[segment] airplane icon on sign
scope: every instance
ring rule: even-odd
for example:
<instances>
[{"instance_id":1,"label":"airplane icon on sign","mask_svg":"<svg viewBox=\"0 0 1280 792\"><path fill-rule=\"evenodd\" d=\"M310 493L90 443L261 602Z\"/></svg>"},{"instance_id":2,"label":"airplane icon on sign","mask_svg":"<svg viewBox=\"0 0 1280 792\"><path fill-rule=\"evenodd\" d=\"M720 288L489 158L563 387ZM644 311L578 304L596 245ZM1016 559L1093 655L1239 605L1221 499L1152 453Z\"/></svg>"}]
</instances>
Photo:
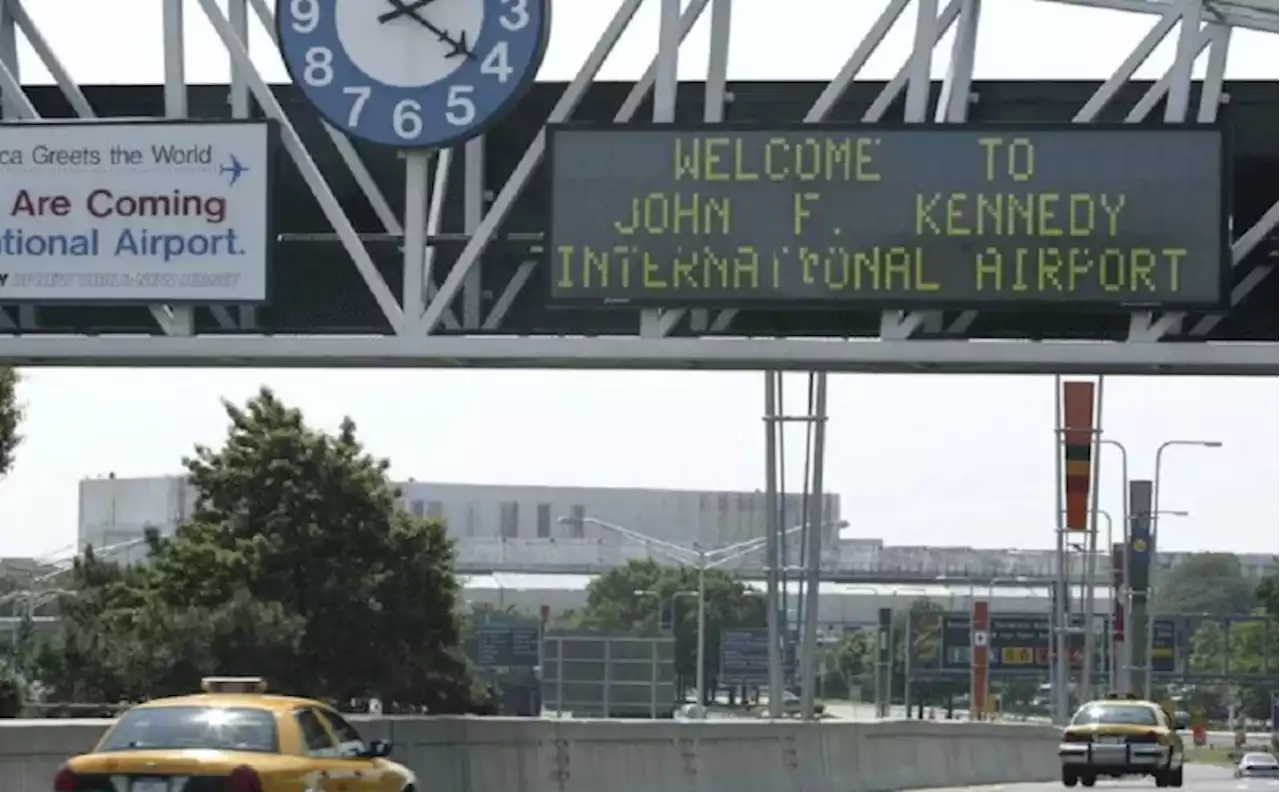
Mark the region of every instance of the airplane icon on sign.
<instances>
[{"instance_id":1,"label":"airplane icon on sign","mask_svg":"<svg viewBox=\"0 0 1280 792\"><path fill-rule=\"evenodd\" d=\"M229 174L229 185L234 185L238 180L242 174L249 171L248 167L243 165L234 154L231 154L229 163L221 165L218 173L223 174Z\"/></svg>"}]
</instances>

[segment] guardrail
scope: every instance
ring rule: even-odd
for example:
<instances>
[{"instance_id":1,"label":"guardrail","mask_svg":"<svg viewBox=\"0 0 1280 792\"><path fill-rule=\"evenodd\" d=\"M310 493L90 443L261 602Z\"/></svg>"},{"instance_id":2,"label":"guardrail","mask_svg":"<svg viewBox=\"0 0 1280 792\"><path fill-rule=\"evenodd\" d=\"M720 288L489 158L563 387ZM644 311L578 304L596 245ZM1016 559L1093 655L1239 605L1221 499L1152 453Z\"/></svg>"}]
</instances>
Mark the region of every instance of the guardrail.
<instances>
[{"instance_id":1,"label":"guardrail","mask_svg":"<svg viewBox=\"0 0 1280 792\"><path fill-rule=\"evenodd\" d=\"M800 789L810 792L866 792L1055 780L1058 775L1057 730L1040 726L899 721L878 723L813 723L754 721L637 721L448 717L357 718L365 738L393 741L394 757L428 781L419 792L773 792ZM0 788L6 792L48 792L57 767L70 756L90 749L111 721L107 720L0 721Z\"/></svg>"}]
</instances>

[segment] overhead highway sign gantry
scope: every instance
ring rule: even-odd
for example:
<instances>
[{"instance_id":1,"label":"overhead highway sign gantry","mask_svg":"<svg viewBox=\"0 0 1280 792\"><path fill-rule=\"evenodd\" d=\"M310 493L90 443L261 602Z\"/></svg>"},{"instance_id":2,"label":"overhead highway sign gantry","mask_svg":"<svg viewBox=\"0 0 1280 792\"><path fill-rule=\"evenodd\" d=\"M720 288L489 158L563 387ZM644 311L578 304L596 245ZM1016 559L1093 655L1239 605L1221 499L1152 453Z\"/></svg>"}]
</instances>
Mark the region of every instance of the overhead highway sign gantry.
<instances>
[{"instance_id":1,"label":"overhead highway sign gantry","mask_svg":"<svg viewBox=\"0 0 1280 792\"><path fill-rule=\"evenodd\" d=\"M980 17L1002 11L970 0L888 0L829 83L727 83L729 49L749 44L730 37L731 0L621 0L575 79L565 84L535 83L498 125L430 160L431 196L408 200L403 162L393 152L357 145L318 117L292 85L268 85L248 55L249 32L279 35L268 0L169 0L146 7L164 33L163 85L85 86L57 58L71 44L43 35L26 0L0 4L0 103L6 123L134 117L240 121L268 119L278 131L267 290L240 299L191 301L157 291L151 303L63 300L0 291L0 362L34 365L151 365L794 369L835 371L1276 374L1276 84L1223 81L1233 29L1277 31L1274 7L1263 3L1072 1L1146 13L1151 29L1131 51L1098 52L1116 71L1104 82L979 82L971 79ZM847 227L805 203L828 236L801 239L843 252L834 235L896 234L915 216L915 192L971 193L983 177L984 148L966 163L957 155L931 173L912 166L913 146L966 147L965 136L1002 128L1039 150L1035 211L1046 218L1077 174L1081 194L1127 193L1115 252L1096 253L1089 273L1058 288L1052 275L1072 272L1071 247L1099 248L1095 231L1085 245L1049 246L1052 223L978 250L935 239L914 244L922 263L911 287L900 287L902 261L848 271L880 273L882 288L834 296L825 258L818 278L792 266L773 292L751 295L738 288L674 302L647 294L584 295L556 289L548 263L557 234L590 232L556 225L564 195L549 188L547 127L578 123L634 130L616 133L653 142L690 125L746 145L748 128L778 131L793 142L855 126L885 130L880 161L886 176ZM634 84L600 83L598 70L644 1L659 4L659 44L647 70ZM206 24L226 51L233 79L225 86L186 85L184 30ZM913 45L894 78L880 83L853 80L909 6L917 6ZM710 14L710 58L703 82L677 83L679 45L703 14ZM18 39L24 37L58 85L24 87L16 56ZM1134 81L1135 70L1169 37L1176 39L1166 73L1155 82ZM1126 147L1141 139L1182 152L1166 175ZM952 31L945 79L929 81L935 44ZM1100 161L1124 160L1124 168L1070 167L1090 145ZM1035 263L1035 292L1019 291L1018 261ZM1228 142L1216 172L1209 151L1218 151L1212 128ZM1162 192L1138 186L1157 176L1173 187ZM1229 237L1215 241L1226 207L1231 217ZM1193 81L1193 63L1207 52L1205 77ZM134 42L102 42L103 57ZM1224 173L1228 201L1209 182ZM996 35L980 46L1002 47Z\"/></svg>"}]
</instances>

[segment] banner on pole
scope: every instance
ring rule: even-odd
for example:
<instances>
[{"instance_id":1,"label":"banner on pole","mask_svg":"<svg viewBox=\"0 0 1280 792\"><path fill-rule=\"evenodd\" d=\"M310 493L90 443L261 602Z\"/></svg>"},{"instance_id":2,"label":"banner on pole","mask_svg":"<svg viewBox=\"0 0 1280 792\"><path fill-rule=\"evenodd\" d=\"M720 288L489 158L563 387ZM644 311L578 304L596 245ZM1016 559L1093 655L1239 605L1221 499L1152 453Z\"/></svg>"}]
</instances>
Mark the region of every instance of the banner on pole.
<instances>
[{"instance_id":1,"label":"banner on pole","mask_svg":"<svg viewBox=\"0 0 1280 792\"><path fill-rule=\"evenodd\" d=\"M971 720L986 720L986 704L988 700L989 686L990 620L989 603L983 600L977 600L972 603L971 614L971 685L970 698Z\"/></svg>"},{"instance_id":2,"label":"banner on pole","mask_svg":"<svg viewBox=\"0 0 1280 792\"><path fill-rule=\"evenodd\" d=\"M1130 589L1136 598L1145 599L1150 586L1150 566L1154 553L1152 530L1153 482L1149 480L1132 480L1130 484L1129 502L1130 506L1130 544L1128 556L1128 580Z\"/></svg>"},{"instance_id":3,"label":"banner on pole","mask_svg":"<svg viewBox=\"0 0 1280 792\"><path fill-rule=\"evenodd\" d=\"M1062 404L1061 444L1064 461L1065 526L1068 531L1079 532L1088 530L1089 498L1093 472L1094 418L1095 383L1088 381L1068 381L1063 383Z\"/></svg>"}]
</instances>

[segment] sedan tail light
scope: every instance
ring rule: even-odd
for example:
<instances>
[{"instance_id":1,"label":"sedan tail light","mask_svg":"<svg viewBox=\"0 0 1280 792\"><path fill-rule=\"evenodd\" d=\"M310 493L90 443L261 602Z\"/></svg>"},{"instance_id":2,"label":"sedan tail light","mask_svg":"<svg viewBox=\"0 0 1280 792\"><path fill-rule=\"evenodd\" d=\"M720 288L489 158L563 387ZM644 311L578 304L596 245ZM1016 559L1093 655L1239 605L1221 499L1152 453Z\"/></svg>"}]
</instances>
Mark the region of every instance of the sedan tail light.
<instances>
[{"instance_id":1,"label":"sedan tail light","mask_svg":"<svg viewBox=\"0 0 1280 792\"><path fill-rule=\"evenodd\" d=\"M1134 734L1127 736L1127 742L1132 743L1140 743L1147 744L1160 742L1160 734L1153 732L1146 732L1148 733Z\"/></svg>"},{"instance_id":2,"label":"sedan tail light","mask_svg":"<svg viewBox=\"0 0 1280 792\"><path fill-rule=\"evenodd\" d=\"M241 766L234 769L231 774L227 777L225 787L226 792L262 792L262 786L260 777L251 767Z\"/></svg>"},{"instance_id":3,"label":"sedan tail light","mask_svg":"<svg viewBox=\"0 0 1280 792\"><path fill-rule=\"evenodd\" d=\"M1071 732L1064 732L1062 738L1064 742L1073 743L1091 743L1093 740L1093 736L1091 733Z\"/></svg>"},{"instance_id":4,"label":"sedan tail light","mask_svg":"<svg viewBox=\"0 0 1280 792\"><path fill-rule=\"evenodd\" d=\"M62 767L56 774L53 781L53 788L54 792L75 792L78 788L78 779L75 773L67 767Z\"/></svg>"}]
</instances>

